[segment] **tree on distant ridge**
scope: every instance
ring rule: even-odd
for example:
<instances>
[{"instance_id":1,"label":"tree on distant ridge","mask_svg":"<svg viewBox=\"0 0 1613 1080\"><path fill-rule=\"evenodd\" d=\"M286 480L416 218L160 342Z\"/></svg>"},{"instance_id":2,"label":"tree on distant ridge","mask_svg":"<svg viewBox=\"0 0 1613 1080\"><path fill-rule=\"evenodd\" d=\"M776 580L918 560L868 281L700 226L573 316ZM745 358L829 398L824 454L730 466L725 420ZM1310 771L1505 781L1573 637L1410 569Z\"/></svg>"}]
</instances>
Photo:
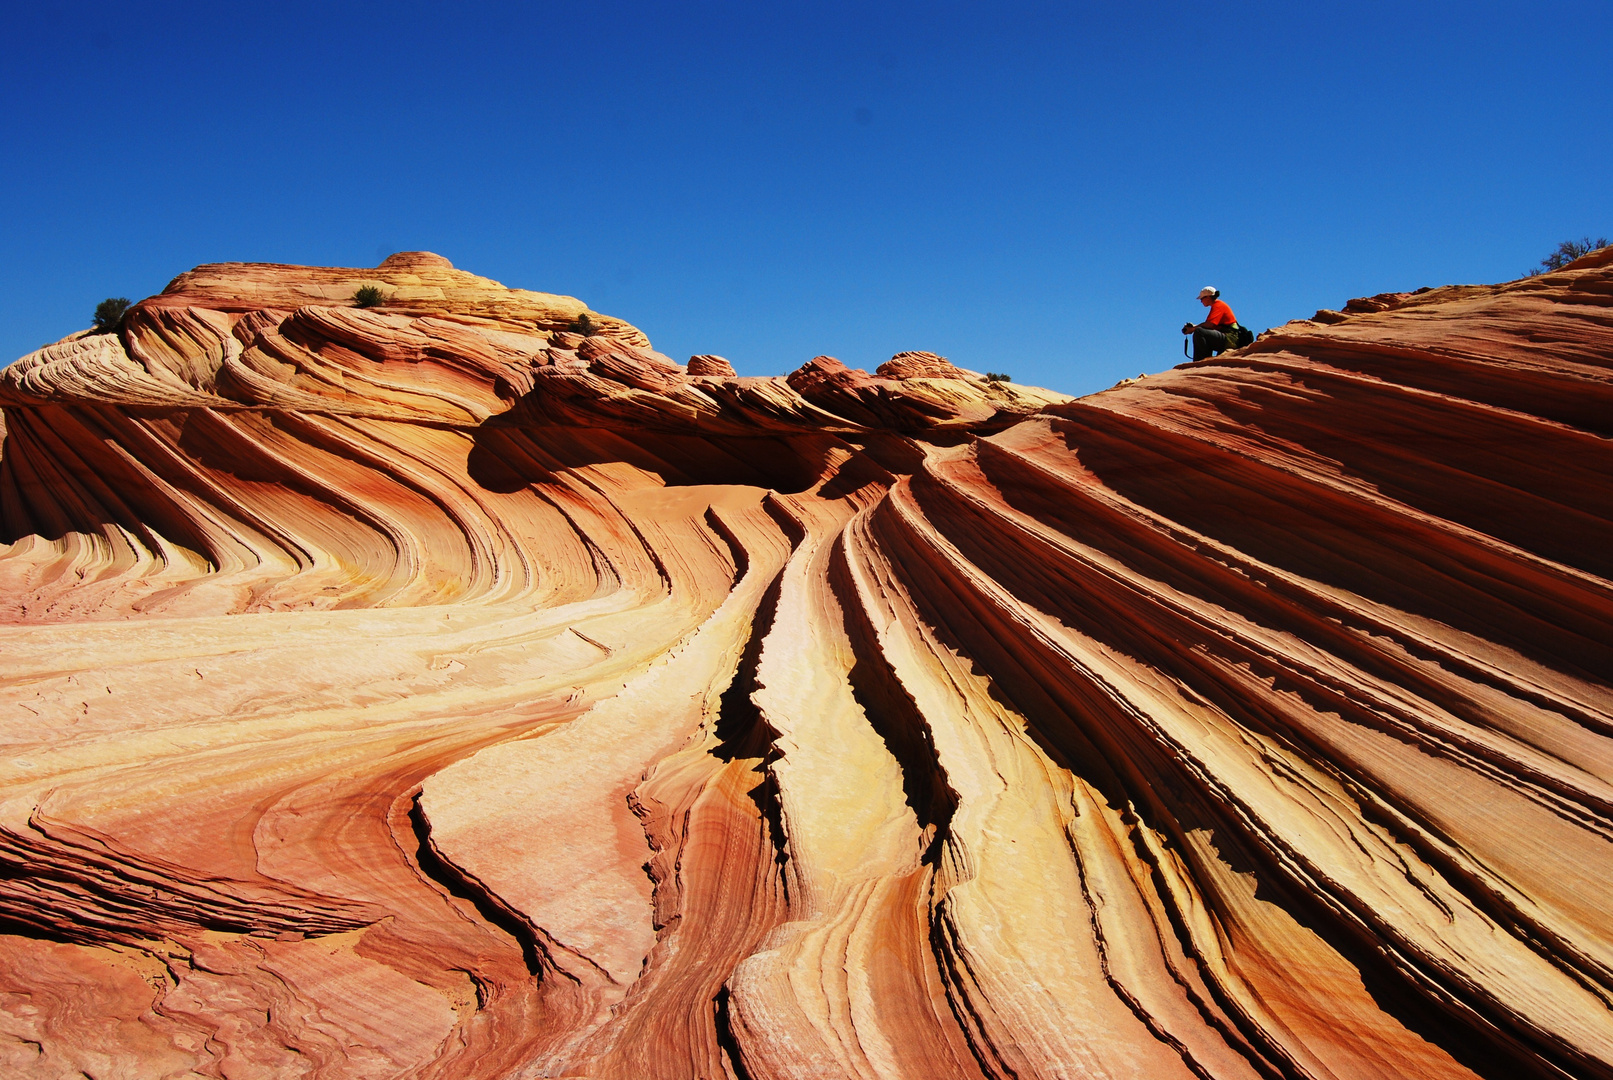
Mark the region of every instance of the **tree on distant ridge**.
<instances>
[{"instance_id":1,"label":"tree on distant ridge","mask_svg":"<svg viewBox=\"0 0 1613 1080\"><path fill-rule=\"evenodd\" d=\"M102 333L109 333L117 328L131 304L128 298L106 298L96 306L93 320L95 328Z\"/></svg>"},{"instance_id":2,"label":"tree on distant ridge","mask_svg":"<svg viewBox=\"0 0 1613 1080\"><path fill-rule=\"evenodd\" d=\"M1545 257L1539 266L1526 272L1526 276L1533 276L1556 270L1595 250L1608 246L1609 240L1605 237L1593 239L1587 236L1578 241L1566 240L1560 243L1556 249Z\"/></svg>"}]
</instances>

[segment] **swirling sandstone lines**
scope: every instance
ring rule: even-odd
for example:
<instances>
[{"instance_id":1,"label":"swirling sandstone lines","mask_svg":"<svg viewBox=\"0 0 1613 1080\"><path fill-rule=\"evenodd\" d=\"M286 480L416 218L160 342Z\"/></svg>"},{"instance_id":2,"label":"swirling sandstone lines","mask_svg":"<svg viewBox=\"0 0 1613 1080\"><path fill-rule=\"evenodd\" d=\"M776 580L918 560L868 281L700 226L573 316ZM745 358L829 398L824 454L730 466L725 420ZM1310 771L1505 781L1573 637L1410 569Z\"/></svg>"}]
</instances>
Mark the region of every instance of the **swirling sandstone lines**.
<instances>
[{"instance_id":1,"label":"swirling sandstone lines","mask_svg":"<svg viewBox=\"0 0 1613 1080\"><path fill-rule=\"evenodd\" d=\"M1353 895L1334 901L1339 916L1358 917L1388 905L1411 910L1417 893L1372 899L1386 887L1376 868L1387 864L1419 878L1418 890L1436 889L1434 873L1407 852L1388 847L1349 823L1369 816L1360 809L1318 808L1349 841L1320 858L1305 849L1328 837L1293 830L1274 813L1267 816L1256 799L1277 782L1302 783L1317 794L1306 795L1296 788L1281 796L1281 806L1304 805L1320 797L1330 802L1350 796L1322 773L1314 775L1301 754L1283 754L1281 744L1247 745L1262 733L1236 724L1247 705L1233 711L1234 702L1259 701L1257 686L1265 681L1254 657L1235 654L1218 664L1219 671L1188 668L1197 657L1159 649L1159 642L1196 641L1202 649L1216 637L1207 625L1191 630L1163 621L1136 619L1148 606L1134 597L1117 607L1145 625L1153 642L1115 636L1127 623L1113 608L1085 613L1082 637L1071 639L1073 616L1104 593L1100 582L1083 581L1078 597L1042 592L1028 612L1006 596L998 599L1007 616L1041 626L1047 649L1060 651L1064 666L1086 672L1091 685L1070 689L1082 699L1071 713L1104 716L1096 742L1108 764L1120 759L1133 769L1154 759L1155 775L1144 774L1128 785L1149 792L1190 787L1200 792L1200 808L1220 806L1224 818L1216 836L1253 831L1256 850L1264 850L1312 896L1326 899L1330 888L1344 888ZM1009 548L1009 534L999 528L992 535L991 554L1004 561L982 567L980 575L988 580L1015 581L1010 563L1039 566L1048 577L1048 552L1020 553ZM1455 919L1464 905L1459 898L1429 896L1437 906L1419 920L1418 929ZM1326 760L1334 771L1350 762L1350 751L1362 752L1334 733ZM1142 669L1174 677L1165 685L1127 672L1132 656L1143 660ZM1379 943L1391 942L1403 926L1374 926ZM1530 967L1532 981L1547 981L1556 974L1547 967ZM1059 610L1064 625L1054 626L1034 609ZM1198 701L1180 699L1172 684L1201 692ZM1290 706L1281 718L1292 724L1305 713ZM1402 776L1398 785L1378 779L1375 785L1396 791L1407 783ZM1245 685L1215 686L1215 682L1231 678ZM1263 782L1255 774L1270 772L1273 765L1279 770ZM1381 753L1371 763L1383 768L1388 757ZM1476 835L1463 838L1470 847L1482 842ZM1531 956L1521 952L1515 961L1529 965ZM1511 808L1515 821L1525 814L1519 806ZM1111 649L1094 648L1102 641L1115 642ZM1550 827L1550 818L1541 818L1535 827ZM1476 815L1486 812L1477 806L1463 808ZM1492 944L1490 960L1504 947ZM1427 771L1430 762L1419 759L1417 767ZM1418 951L1438 948L1424 941ZM1118 695L1131 700L1105 702Z\"/></svg>"},{"instance_id":2,"label":"swirling sandstone lines","mask_svg":"<svg viewBox=\"0 0 1613 1080\"><path fill-rule=\"evenodd\" d=\"M75 335L0 372L0 920L0 1060L13 1075L421 1077L1613 1077L1613 583L1613 251L1537 279L1364 298L1270 332L1249 348L1078 400L983 379L929 353L901 353L872 376L819 356L785 378L738 378L719 356L676 365L634 328L569 298L509 289L417 252L362 270L233 264L197 268L133 309L118 333ZM379 309L347 306L362 284L383 290Z\"/></svg>"}]
</instances>

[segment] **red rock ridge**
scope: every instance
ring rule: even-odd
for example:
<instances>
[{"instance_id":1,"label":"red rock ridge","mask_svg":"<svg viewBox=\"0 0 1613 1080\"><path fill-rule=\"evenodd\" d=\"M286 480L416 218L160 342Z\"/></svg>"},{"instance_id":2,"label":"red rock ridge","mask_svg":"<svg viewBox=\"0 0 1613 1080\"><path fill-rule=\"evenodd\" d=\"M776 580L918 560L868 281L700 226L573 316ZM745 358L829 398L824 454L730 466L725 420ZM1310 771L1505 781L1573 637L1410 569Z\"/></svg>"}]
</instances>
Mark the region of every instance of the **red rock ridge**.
<instances>
[{"instance_id":1,"label":"red rock ridge","mask_svg":"<svg viewBox=\"0 0 1613 1080\"><path fill-rule=\"evenodd\" d=\"M982 379L930 354L900 354L873 376L820 356L785 378L738 378L705 355L678 366L633 328L567 298L507 289L417 252L357 271L235 264L199 268L133 309L117 335L76 335L0 371L0 734L0 1060L13 1075L537 1077L1548 1077L1613 1075L1613 740L1613 249L1520 283L1384 295L1270 331L1252 346L1079 400ZM392 290L373 310L347 306L359 285Z\"/></svg>"}]
</instances>

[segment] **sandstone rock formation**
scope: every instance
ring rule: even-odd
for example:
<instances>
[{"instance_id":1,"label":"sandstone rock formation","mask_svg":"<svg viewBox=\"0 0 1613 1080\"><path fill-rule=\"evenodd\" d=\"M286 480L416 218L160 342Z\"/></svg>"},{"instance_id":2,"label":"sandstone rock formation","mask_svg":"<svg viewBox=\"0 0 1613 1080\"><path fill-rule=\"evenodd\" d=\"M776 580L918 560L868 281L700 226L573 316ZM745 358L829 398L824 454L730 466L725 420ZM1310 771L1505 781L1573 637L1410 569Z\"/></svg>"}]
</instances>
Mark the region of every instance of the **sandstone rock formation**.
<instances>
[{"instance_id":1,"label":"sandstone rock formation","mask_svg":"<svg viewBox=\"0 0 1613 1080\"><path fill-rule=\"evenodd\" d=\"M33 1077L1481 1077L1613 1076L1613 250L1521 283L1386 295L1271 331L1251 347L1079 400L980 379L928 354L901 354L873 376L820 356L786 378L747 378L662 357L637 330L568 298L507 289L415 252L366 271L234 264L198 268L134 308L116 335L76 335L0 371L0 731L0 1075ZM364 284L384 290L379 308L349 305Z\"/></svg>"},{"instance_id":2,"label":"sandstone rock formation","mask_svg":"<svg viewBox=\"0 0 1613 1080\"><path fill-rule=\"evenodd\" d=\"M737 373L731 363L724 357L708 354L691 356L687 368L688 374L692 376L705 376L734 377Z\"/></svg>"},{"instance_id":3,"label":"sandstone rock formation","mask_svg":"<svg viewBox=\"0 0 1613 1080\"><path fill-rule=\"evenodd\" d=\"M962 378L969 374L958 368L945 358L929 352L904 352L897 354L876 369L876 375L898 378L936 377L943 378Z\"/></svg>"}]
</instances>

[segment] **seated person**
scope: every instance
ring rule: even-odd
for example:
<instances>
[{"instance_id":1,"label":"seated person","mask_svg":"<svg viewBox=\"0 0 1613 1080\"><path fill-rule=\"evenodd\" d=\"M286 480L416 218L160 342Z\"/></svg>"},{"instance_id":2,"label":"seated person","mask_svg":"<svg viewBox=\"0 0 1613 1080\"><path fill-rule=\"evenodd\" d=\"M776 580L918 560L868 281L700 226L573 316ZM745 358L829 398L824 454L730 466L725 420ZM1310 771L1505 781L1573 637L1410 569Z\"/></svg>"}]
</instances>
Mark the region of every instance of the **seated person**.
<instances>
[{"instance_id":1,"label":"seated person","mask_svg":"<svg viewBox=\"0 0 1613 1080\"><path fill-rule=\"evenodd\" d=\"M1235 340L1229 331L1238 324L1230 306L1220 299L1219 289L1207 285L1199 292L1199 302L1210 309L1206 319L1200 324L1185 324L1181 332L1193 335L1193 360L1201 360L1234 347Z\"/></svg>"}]
</instances>

